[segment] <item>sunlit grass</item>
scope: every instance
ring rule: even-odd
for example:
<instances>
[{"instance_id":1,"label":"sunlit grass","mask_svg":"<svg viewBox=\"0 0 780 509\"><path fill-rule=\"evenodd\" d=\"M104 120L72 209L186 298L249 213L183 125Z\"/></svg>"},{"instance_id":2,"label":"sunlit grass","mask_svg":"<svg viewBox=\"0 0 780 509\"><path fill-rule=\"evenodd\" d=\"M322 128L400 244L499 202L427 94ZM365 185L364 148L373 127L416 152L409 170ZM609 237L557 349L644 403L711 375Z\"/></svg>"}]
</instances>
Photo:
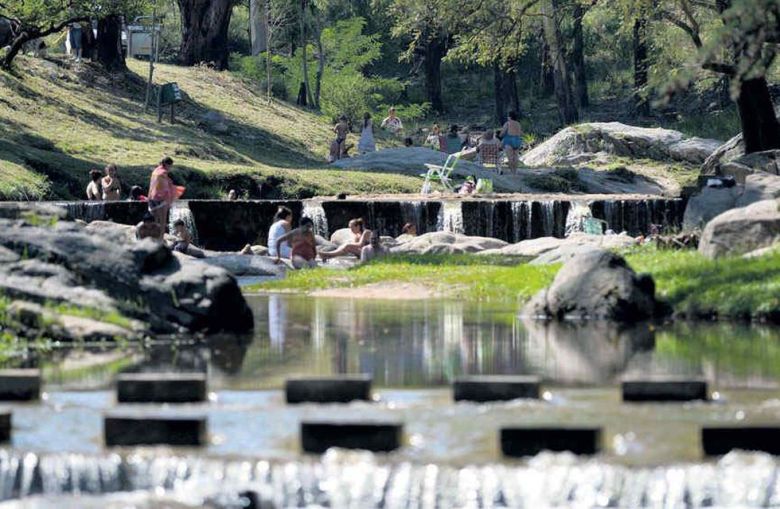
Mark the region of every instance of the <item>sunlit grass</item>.
<instances>
[{"instance_id":1,"label":"sunlit grass","mask_svg":"<svg viewBox=\"0 0 780 509\"><path fill-rule=\"evenodd\" d=\"M290 290L304 292L318 289L355 287L382 282L414 282L431 287L443 296L474 301L524 302L539 290L549 285L560 266L532 265L523 263L508 265L507 258L466 255L392 256L348 270L324 268L289 273L286 279L273 281L250 287L248 291ZM753 259L731 258L710 261L695 251L662 251L649 246L627 253L627 261L636 271L650 273L655 279L657 296L669 302L677 313L692 317L746 318L752 317L776 319L780 316L780 252Z\"/></svg>"}]
</instances>

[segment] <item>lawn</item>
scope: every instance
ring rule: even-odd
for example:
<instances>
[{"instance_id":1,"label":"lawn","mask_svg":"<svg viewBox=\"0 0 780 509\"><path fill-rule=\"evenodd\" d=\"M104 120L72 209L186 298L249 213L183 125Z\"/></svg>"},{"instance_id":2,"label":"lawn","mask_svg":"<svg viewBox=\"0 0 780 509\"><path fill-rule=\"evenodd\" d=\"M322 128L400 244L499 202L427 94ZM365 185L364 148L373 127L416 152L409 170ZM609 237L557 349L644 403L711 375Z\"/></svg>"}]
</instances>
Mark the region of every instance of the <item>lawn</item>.
<instances>
[{"instance_id":1,"label":"lawn","mask_svg":"<svg viewBox=\"0 0 780 509\"><path fill-rule=\"evenodd\" d=\"M399 256L385 258L347 270L324 268L289 273L286 278L249 287L246 291L290 291L307 292L318 289L356 287L379 282L415 282L436 288L438 292L451 298L473 301L524 302L551 282L560 265L539 266L510 260L506 258L469 255ZM651 247L642 247L625 254L629 263L636 271L650 273L655 280L657 296L669 302L677 314L691 317L764 318L775 320L780 319L780 252L753 259L731 258L710 261L695 251L664 251Z\"/></svg>"},{"instance_id":2,"label":"lawn","mask_svg":"<svg viewBox=\"0 0 780 509\"><path fill-rule=\"evenodd\" d=\"M117 163L125 185L147 185L150 170L163 155L171 155L176 161L175 177L187 186L189 198L220 198L231 187L251 198L306 198L317 195L418 192L421 183L418 178L387 173L328 170L324 159L332 135L330 123L321 115L281 102L269 103L256 87L228 73L221 73L202 67L188 68L161 64L156 67L156 83L178 82L185 99L177 108L177 122L172 125L166 119L158 125L154 111L144 112L146 64L130 60L130 73L110 76L87 62L78 67L58 61L49 62L22 56L18 62L19 74L0 72L0 199L82 199L89 169ZM201 122L207 112L221 114L228 133L212 131Z\"/></svg>"}]
</instances>

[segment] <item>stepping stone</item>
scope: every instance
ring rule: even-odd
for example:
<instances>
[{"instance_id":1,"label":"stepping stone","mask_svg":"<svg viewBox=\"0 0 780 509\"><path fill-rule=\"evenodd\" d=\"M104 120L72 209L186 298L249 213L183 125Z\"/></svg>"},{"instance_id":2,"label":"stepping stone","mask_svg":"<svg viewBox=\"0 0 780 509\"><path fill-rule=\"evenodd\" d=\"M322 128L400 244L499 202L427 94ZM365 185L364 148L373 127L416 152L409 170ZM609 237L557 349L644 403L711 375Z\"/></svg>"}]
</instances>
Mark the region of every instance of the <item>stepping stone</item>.
<instances>
[{"instance_id":1,"label":"stepping stone","mask_svg":"<svg viewBox=\"0 0 780 509\"><path fill-rule=\"evenodd\" d=\"M706 380L696 379L666 378L639 379L625 380L621 383L623 401L641 402L645 401L666 402L700 400L708 400L708 389Z\"/></svg>"},{"instance_id":2,"label":"stepping stone","mask_svg":"<svg viewBox=\"0 0 780 509\"><path fill-rule=\"evenodd\" d=\"M310 421L301 423L301 442L303 451L311 453L323 453L332 447L351 449L361 449L376 452L390 452L400 447L403 431L403 424L393 422L334 422Z\"/></svg>"},{"instance_id":3,"label":"stepping stone","mask_svg":"<svg viewBox=\"0 0 780 509\"><path fill-rule=\"evenodd\" d=\"M760 451L775 455L780 455L780 426L735 426L731 427L703 427L701 433L702 449L707 456L724 455L734 449L739 449L749 451Z\"/></svg>"},{"instance_id":4,"label":"stepping stone","mask_svg":"<svg viewBox=\"0 0 780 509\"><path fill-rule=\"evenodd\" d=\"M12 429L12 412L8 411L0 411L0 442L6 442L10 441L11 437Z\"/></svg>"},{"instance_id":5,"label":"stepping stone","mask_svg":"<svg viewBox=\"0 0 780 509\"><path fill-rule=\"evenodd\" d=\"M201 402L207 400L207 380L205 374L195 373L124 373L117 376L117 401L121 403L180 403Z\"/></svg>"},{"instance_id":6,"label":"stepping stone","mask_svg":"<svg viewBox=\"0 0 780 509\"><path fill-rule=\"evenodd\" d=\"M540 377L528 376L464 376L456 379L453 385L454 401L473 401L477 402L504 401L522 398L538 399L540 392Z\"/></svg>"},{"instance_id":7,"label":"stepping stone","mask_svg":"<svg viewBox=\"0 0 780 509\"><path fill-rule=\"evenodd\" d=\"M5 369L0 371L0 401L25 401L38 400L40 397L41 383L41 373L39 369Z\"/></svg>"},{"instance_id":8,"label":"stepping stone","mask_svg":"<svg viewBox=\"0 0 780 509\"><path fill-rule=\"evenodd\" d=\"M321 403L347 403L354 400L370 401L372 379L371 375L341 375L343 376L301 377L287 379L285 385L286 402L291 404L308 402Z\"/></svg>"},{"instance_id":9,"label":"stepping stone","mask_svg":"<svg viewBox=\"0 0 780 509\"><path fill-rule=\"evenodd\" d=\"M136 416L115 414L104 416L104 437L106 446L168 445L173 446L200 446L206 442L207 428L207 420L205 416L180 416L152 415Z\"/></svg>"},{"instance_id":10,"label":"stepping stone","mask_svg":"<svg viewBox=\"0 0 780 509\"><path fill-rule=\"evenodd\" d=\"M567 451L581 455L593 455L600 451L601 428L549 427L518 427L500 429L500 440L502 453L507 456L517 457L532 456L544 451L562 452Z\"/></svg>"}]
</instances>

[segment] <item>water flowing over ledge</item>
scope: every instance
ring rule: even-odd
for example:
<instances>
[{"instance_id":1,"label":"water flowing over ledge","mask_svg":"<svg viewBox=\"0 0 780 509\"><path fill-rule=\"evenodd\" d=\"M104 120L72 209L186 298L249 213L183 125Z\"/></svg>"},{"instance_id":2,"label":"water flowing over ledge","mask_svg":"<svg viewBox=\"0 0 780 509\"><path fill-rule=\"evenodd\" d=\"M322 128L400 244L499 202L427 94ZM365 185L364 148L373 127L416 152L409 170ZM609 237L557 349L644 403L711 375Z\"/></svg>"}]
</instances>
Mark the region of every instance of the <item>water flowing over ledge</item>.
<instances>
[{"instance_id":1,"label":"water flowing over ledge","mask_svg":"<svg viewBox=\"0 0 780 509\"><path fill-rule=\"evenodd\" d=\"M270 200L232 201L197 200L179 203L172 211L172 218L182 219L192 233L196 234L205 248L221 250L237 250L248 244L264 244L277 207L283 204L292 210L296 218L307 217L312 218L317 233L326 237L338 229L345 227L351 218L363 217L370 228L377 230L382 235L399 236L405 223L415 224L418 232L445 231L473 236L491 237L514 243L523 240L549 236L564 237L567 214L574 203L588 203L595 217L606 221L608 227L616 232L625 231L632 235L648 234L653 224L668 230L678 229L682 223L684 200L637 195L498 195L489 198L418 197L411 199L400 196L394 197L334 199L317 199L298 201L274 201ZM110 220L125 224L135 224L140 221L147 205L137 202L65 202L69 220Z\"/></svg>"},{"instance_id":2,"label":"water flowing over ledge","mask_svg":"<svg viewBox=\"0 0 780 509\"><path fill-rule=\"evenodd\" d=\"M166 455L160 450L120 455L89 456L76 454L41 455L0 450L0 484L3 500L36 496L65 507L85 507L66 503L72 495L104 495L112 493L142 491L196 507L208 502L214 507L241 507L239 493L253 491L264 507L444 508L482 507L487 508L588 507L774 507L780 504L780 479L776 460L765 454L733 452L716 462L651 468L634 468L612 465L596 459L584 460L569 454L543 453L524 463L476 465L461 467L408 463L389 463L370 453L331 450L322 457L290 462L278 462L252 459L220 460L200 457Z\"/></svg>"}]
</instances>

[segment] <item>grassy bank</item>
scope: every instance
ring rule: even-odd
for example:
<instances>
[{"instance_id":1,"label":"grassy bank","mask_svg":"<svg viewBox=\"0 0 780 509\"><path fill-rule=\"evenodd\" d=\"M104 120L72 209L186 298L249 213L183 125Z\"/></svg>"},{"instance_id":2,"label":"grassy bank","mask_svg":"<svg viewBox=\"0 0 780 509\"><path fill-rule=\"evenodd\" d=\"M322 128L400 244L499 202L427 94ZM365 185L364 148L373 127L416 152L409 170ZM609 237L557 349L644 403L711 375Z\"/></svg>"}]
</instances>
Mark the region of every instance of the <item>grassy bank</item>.
<instances>
[{"instance_id":1,"label":"grassy bank","mask_svg":"<svg viewBox=\"0 0 780 509\"><path fill-rule=\"evenodd\" d=\"M514 263L509 266L506 258L461 255L457 256L393 256L345 271L325 268L290 273L285 280L272 281L251 287L247 291L267 291L290 290L304 292L320 289L356 287L379 282L415 282L436 288L440 294L456 299L491 301L524 302L551 282L560 266L542 266ZM780 319L780 253L752 259L730 258L718 260L708 260L694 251L660 251L650 246L626 254L629 264L638 272L651 273L656 283L657 296L669 302L677 313L692 317L753 318Z\"/></svg>"},{"instance_id":2,"label":"grassy bank","mask_svg":"<svg viewBox=\"0 0 780 509\"><path fill-rule=\"evenodd\" d=\"M172 126L167 119L158 125L154 111L144 112L146 64L130 60L130 73L109 76L87 62L77 66L65 62L20 57L18 74L0 73L0 199L82 199L89 169L116 162L125 185L147 185L151 168L164 154L173 156L177 163L176 178L187 185L189 198L211 198L221 196L231 187L251 198L296 198L342 193L417 192L421 183L417 178L391 174L326 170L325 152L333 135L329 123L321 116L285 103L268 103L261 93L231 74L214 72L210 69L157 65L155 83L178 82L185 99L177 108L177 122ZM225 124L216 130L203 124L203 116L209 112L221 114Z\"/></svg>"}]
</instances>

